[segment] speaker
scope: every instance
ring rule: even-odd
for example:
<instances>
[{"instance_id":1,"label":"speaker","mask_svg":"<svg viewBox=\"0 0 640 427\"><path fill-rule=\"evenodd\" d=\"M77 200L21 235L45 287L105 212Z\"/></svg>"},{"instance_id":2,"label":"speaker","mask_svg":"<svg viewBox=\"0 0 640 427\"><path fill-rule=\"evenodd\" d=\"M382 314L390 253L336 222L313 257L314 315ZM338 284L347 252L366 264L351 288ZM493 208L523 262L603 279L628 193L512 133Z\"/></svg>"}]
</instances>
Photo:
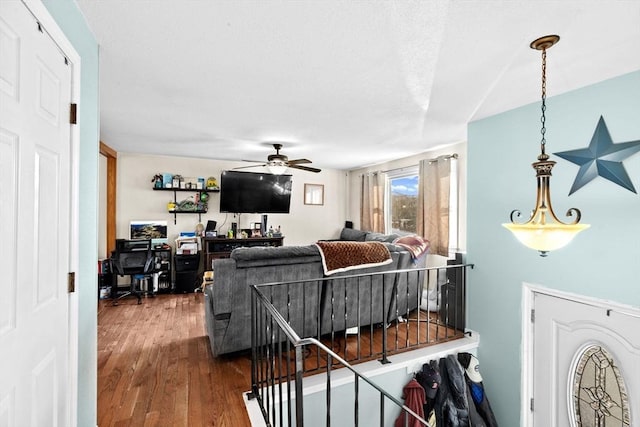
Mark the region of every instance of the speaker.
<instances>
[{"instance_id":1,"label":"speaker","mask_svg":"<svg viewBox=\"0 0 640 427\"><path fill-rule=\"evenodd\" d=\"M233 233L234 238L237 238L237 224L236 222L232 222L231 225L231 229Z\"/></svg>"},{"instance_id":2,"label":"speaker","mask_svg":"<svg viewBox=\"0 0 640 427\"><path fill-rule=\"evenodd\" d=\"M261 227L262 235L265 236L266 236L267 232L267 222L268 216L265 214L263 214L262 217L262 223Z\"/></svg>"},{"instance_id":3,"label":"speaker","mask_svg":"<svg viewBox=\"0 0 640 427\"><path fill-rule=\"evenodd\" d=\"M344 227L348 229L353 229L353 222L351 221L345 221L345 225Z\"/></svg>"}]
</instances>

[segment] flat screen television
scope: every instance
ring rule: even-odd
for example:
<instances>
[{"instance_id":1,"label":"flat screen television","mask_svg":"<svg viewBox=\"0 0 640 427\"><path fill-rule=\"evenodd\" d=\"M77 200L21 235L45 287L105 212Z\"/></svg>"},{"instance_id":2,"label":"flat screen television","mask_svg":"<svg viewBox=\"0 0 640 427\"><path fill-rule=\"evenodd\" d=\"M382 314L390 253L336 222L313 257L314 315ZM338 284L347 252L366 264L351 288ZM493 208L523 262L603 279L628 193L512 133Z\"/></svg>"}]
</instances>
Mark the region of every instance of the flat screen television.
<instances>
[{"instance_id":1,"label":"flat screen television","mask_svg":"<svg viewBox=\"0 0 640 427\"><path fill-rule=\"evenodd\" d=\"M292 183L292 175L275 175L267 173L258 173L235 171L223 171L221 175L220 188L220 211L234 213L289 213Z\"/></svg>"}]
</instances>

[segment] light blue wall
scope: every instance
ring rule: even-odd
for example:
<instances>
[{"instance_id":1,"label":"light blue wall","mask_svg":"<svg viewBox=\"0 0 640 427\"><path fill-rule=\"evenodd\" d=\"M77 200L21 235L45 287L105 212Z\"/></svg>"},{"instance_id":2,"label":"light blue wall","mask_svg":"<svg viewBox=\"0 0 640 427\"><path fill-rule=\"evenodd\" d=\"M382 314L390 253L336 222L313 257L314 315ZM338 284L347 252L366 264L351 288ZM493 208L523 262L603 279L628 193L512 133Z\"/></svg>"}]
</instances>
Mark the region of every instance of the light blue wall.
<instances>
[{"instance_id":1,"label":"light blue wall","mask_svg":"<svg viewBox=\"0 0 640 427\"><path fill-rule=\"evenodd\" d=\"M469 124L468 135L468 260L476 266L469 273L468 301L469 327L480 333L479 357L489 396L500 424L507 426L520 426L522 281L530 282L560 290L619 302L640 307L640 292L638 288L638 265L640 261L640 196L599 177L568 197L569 191L579 167L552 154L552 159L557 161L551 180L551 192L555 212L562 220L568 207L576 207L582 211L582 223L591 224L591 228L579 234L570 245L543 258L520 244L501 224L509 221L509 214L514 209L520 209L525 216L534 208L536 184L534 171L531 165L539 153L540 131L540 105L536 103ZM547 105L547 152L551 153L587 147L600 116L604 117L614 143L640 140L640 72L635 72L549 99ZM636 190L640 191L640 152L623 162Z\"/></svg>"},{"instance_id":2,"label":"light blue wall","mask_svg":"<svg viewBox=\"0 0 640 427\"><path fill-rule=\"evenodd\" d=\"M76 286L79 303L78 324L79 336L78 375L78 426L95 426L97 422L97 277L96 273L97 251L97 213L99 134L99 109L98 72L99 60L97 43L74 0L44 0L44 4L81 57L81 98L79 104L80 146L80 165L79 178L80 182L79 221L79 281Z\"/></svg>"}]
</instances>

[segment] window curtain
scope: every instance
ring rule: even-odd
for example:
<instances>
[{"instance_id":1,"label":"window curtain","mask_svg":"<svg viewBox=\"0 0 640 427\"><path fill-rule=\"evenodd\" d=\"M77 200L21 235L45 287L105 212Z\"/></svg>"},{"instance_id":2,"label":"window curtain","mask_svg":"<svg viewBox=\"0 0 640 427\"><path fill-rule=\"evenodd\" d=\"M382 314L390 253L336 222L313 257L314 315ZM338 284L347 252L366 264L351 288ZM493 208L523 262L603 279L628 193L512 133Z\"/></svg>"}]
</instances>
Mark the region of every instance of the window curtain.
<instances>
[{"instance_id":1,"label":"window curtain","mask_svg":"<svg viewBox=\"0 0 640 427\"><path fill-rule=\"evenodd\" d=\"M417 216L417 233L430 241L430 253L445 256L449 256L449 211L451 163L454 159L450 156L442 156L435 159L422 160L419 165L418 209Z\"/></svg>"},{"instance_id":2,"label":"window curtain","mask_svg":"<svg viewBox=\"0 0 640 427\"><path fill-rule=\"evenodd\" d=\"M385 193L384 189L385 185L385 179L382 172L374 172L363 174L361 181L361 197L360 228L363 230L372 231L381 233L385 233L385 208L384 203Z\"/></svg>"}]
</instances>

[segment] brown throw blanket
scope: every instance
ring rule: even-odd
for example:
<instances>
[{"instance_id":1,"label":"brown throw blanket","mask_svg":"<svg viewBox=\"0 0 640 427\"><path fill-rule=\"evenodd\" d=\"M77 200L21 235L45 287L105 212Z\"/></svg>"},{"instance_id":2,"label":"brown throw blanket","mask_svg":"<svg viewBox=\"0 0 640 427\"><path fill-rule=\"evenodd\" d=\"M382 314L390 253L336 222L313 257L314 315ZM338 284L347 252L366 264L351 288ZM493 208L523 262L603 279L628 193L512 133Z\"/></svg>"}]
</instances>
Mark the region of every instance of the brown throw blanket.
<instances>
[{"instance_id":1,"label":"brown throw blanket","mask_svg":"<svg viewBox=\"0 0 640 427\"><path fill-rule=\"evenodd\" d=\"M326 242L317 242L316 245L319 249L322 258L325 275L329 275L350 270L376 266L388 264L392 262L391 256L386 246L380 242L364 242L342 241L330 241Z\"/></svg>"}]
</instances>

